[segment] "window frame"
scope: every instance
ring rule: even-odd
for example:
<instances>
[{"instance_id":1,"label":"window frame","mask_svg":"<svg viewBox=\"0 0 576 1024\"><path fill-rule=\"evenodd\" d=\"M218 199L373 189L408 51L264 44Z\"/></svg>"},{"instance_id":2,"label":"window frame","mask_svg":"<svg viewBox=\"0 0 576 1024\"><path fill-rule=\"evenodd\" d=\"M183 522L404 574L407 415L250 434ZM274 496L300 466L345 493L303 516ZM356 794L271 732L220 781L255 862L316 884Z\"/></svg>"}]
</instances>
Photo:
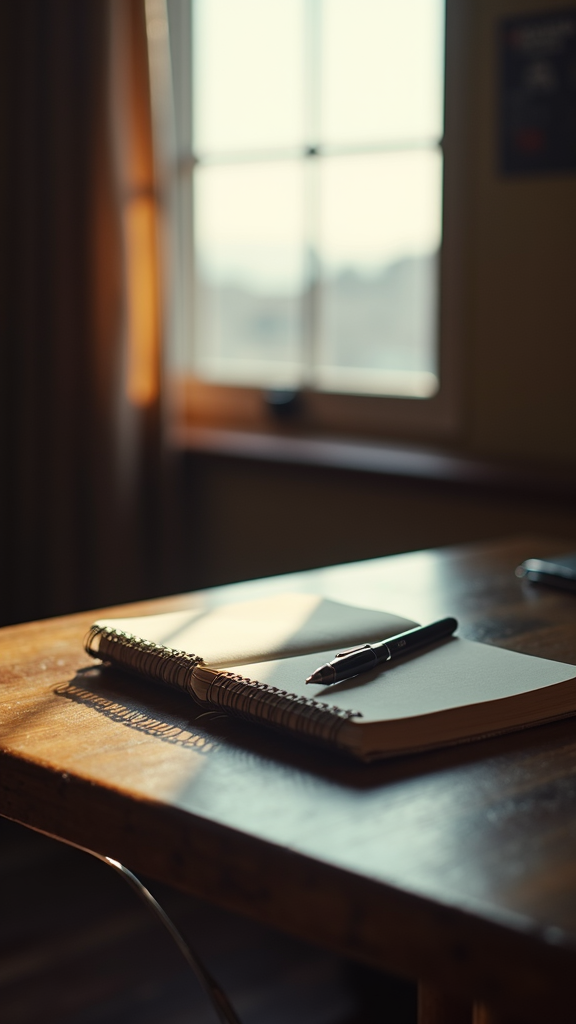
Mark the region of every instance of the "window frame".
<instances>
[{"instance_id":1,"label":"window frame","mask_svg":"<svg viewBox=\"0 0 576 1024\"><path fill-rule=\"evenodd\" d=\"M341 394L302 388L298 414L282 422L282 429L331 435L449 441L460 432L462 421L463 319L465 299L465 248L467 200L465 175L467 54L469 50L469 5L455 0L446 0L445 37L444 135L439 144L443 154L442 211L442 243L440 251L438 317L439 391L429 398ZM170 27L170 44L174 88L177 149L168 171L179 223L190 223L190 231L179 231L173 270L175 279L172 349L166 371L180 420L193 424L269 431L277 428L278 422L271 414L261 388L209 383L182 369L194 314L194 288L189 286L195 279L193 240L193 200L190 177L193 170L191 70L192 0L166 0Z\"/></svg>"}]
</instances>

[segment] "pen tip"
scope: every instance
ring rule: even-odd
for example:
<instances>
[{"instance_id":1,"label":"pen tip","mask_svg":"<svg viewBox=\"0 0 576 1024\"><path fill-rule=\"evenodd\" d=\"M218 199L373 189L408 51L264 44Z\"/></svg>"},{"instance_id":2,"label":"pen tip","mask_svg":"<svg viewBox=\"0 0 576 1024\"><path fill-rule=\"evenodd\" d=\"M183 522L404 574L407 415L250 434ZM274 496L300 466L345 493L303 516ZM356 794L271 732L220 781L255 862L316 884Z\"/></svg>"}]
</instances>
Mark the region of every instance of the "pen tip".
<instances>
[{"instance_id":1,"label":"pen tip","mask_svg":"<svg viewBox=\"0 0 576 1024\"><path fill-rule=\"evenodd\" d=\"M314 671L306 680L306 684L323 685L331 685L335 680L334 675L335 677L334 669L329 664Z\"/></svg>"}]
</instances>

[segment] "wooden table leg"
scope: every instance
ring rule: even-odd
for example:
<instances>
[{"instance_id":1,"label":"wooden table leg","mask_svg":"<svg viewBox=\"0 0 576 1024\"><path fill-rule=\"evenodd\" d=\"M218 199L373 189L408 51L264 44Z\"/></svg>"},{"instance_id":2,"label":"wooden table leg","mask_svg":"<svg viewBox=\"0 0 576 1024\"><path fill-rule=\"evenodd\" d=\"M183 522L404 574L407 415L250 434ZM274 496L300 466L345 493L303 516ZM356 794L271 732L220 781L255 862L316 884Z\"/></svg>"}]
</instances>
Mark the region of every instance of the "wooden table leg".
<instances>
[{"instance_id":1,"label":"wooden table leg","mask_svg":"<svg viewBox=\"0 0 576 1024\"><path fill-rule=\"evenodd\" d=\"M485 1024L484 1020L477 1021L473 1014L473 1007L472 1002L462 999L458 999L427 985L419 983L418 988L418 1024Z\"/></svg>"}]
</instances>

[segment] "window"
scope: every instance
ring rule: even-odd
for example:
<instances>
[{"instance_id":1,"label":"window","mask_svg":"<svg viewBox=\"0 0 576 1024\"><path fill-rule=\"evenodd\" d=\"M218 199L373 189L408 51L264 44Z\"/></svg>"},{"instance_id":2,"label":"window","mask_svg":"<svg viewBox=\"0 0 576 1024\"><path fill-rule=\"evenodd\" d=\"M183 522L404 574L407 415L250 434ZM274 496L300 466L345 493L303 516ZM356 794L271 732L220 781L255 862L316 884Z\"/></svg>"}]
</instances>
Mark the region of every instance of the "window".
<instances>
[{"instance_id":1,"label":"window","mask_svg":"<svg viewBox=\"0 0 576 1024\"><path fill-rule=\"evenodd\" d=\"M176 67L179 158L178 167L186 305L178 362L179 372L190 373L207 388L307 390L317 423L349 425L369 420L383 423L392 404L394 420L413 417L415 404L437 407L441 381L439 339L439 256L442 234L444 67L444 1L435 0L191 0L190 7L174 0L169 5L172 53Z\"/></svg>"}]
</instances>

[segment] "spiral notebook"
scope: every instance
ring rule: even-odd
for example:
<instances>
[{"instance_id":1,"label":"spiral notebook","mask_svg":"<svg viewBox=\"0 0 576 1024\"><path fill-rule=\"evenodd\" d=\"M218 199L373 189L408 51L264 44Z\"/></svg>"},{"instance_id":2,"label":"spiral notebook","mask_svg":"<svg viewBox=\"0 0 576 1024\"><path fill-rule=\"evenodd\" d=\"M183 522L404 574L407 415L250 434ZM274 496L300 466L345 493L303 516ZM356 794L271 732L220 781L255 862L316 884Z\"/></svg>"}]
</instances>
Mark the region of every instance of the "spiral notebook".
<instances>
[{"instance_id":1,"label":"spiral notebook","mask_svg":"<svg viewBox=\"0 0 576 1024\"><path fill-rule=\"evenodd\" d=\"M576 667L454 637L330 687L311 687L304 682L313 670L347 647L392 636L417 624L390 613L343 604L310 594L281 594L263 600L144 617L100 620L93 625L86 640L86 649L91 656L155 682L182 690L204 709L216 709L315 743L337 748L365 761L462 742L497 733L519 729L576 713Z\"/></svg>"}]
</instances>

